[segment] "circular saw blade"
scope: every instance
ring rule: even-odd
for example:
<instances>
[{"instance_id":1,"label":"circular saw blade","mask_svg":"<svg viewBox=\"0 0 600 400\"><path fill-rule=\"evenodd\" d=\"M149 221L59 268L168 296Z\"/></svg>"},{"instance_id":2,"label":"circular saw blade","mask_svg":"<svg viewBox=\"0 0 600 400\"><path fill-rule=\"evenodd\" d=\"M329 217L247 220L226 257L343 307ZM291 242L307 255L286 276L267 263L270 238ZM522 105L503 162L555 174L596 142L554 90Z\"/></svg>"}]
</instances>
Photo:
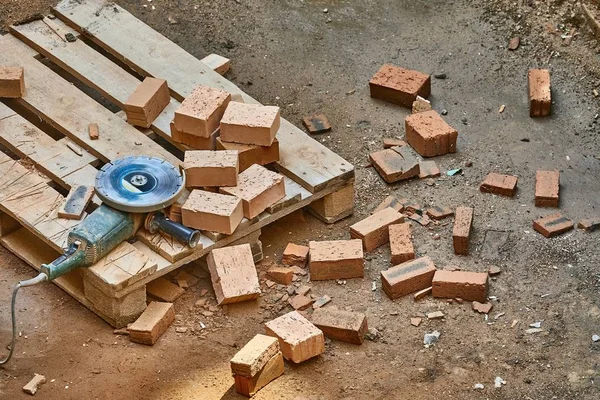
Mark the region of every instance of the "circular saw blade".
<instances>
[{"instance_id":1,"label":"circular saw blade","mask_svg":"<svg viewBox=\"0 0 600 400\"><path fill-rule=\"evenodd\" d=\"M185 175L181 174L177 168L168 162L158 158L145 156L128 156L113 161L103 166L96 176L95 185L96 193L103 202L116 209L123 211L135 213L142 213L160 210L174 203L181 194L185 186Z\"/></svg>"}]
</instances>

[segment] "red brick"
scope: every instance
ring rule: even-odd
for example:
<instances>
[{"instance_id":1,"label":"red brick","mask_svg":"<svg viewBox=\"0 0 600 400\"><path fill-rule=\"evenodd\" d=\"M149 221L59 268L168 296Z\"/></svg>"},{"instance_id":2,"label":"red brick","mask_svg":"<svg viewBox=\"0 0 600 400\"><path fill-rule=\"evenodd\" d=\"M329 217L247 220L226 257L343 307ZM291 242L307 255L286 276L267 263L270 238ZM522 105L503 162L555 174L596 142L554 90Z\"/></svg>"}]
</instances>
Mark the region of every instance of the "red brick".
<instances>
[{"instance_id":1,"label":"red brick","mask_svg":"<svg viewBox=\"0 0 600 400\"><path fill-rule=\"evenodd\" d=\"M430 157L456 152L456 143L458 135L458 131L446 123L436 111L432 110L407 116L405 120L406 140L421 156Z\"/></svg>"},{"instance_id":2,"label":"red brick","mask_svg":"<svg viewBox=\"0 0 600 400\"><path fill-rule=\"evenodd\" d=\"M313 301L311 298L301 294L299 294L295 296L288 299L288 303L291 305L294 310L305 310L312 306Z\"/></svg>"},{"instance_id":3,"label":"red brick","mask_svg":"<svg viewBox=\"0 0 600 400\"><path fill-rule=\"evenodd\" d=\"M267 272L267 276L274 281L281 284L286 286L291 284L293 279L293 269L291 268L274 266L270 268Z\"/></svg>"},{"instance_id":4,"label":"red brick","mask_svg":"<svg viewBox=\"0 0 600 400\"><path fill-rule=\"evenodd\" d=\"M408 215L408 218L418 223L423 226L428 226L431 221L427 215L421 215L417 213L413 213Z\"/></svg>"},{"instance_id":5,"label":"red brick","mask_svg":"<svg viewBox=\"0 0 600 400\"><path fill-rule=\"evenodd\" d=\"M372 212L374 214L388 207L393 209L399 212L401 212L405 209L403 203L398 200L395 196L391 195L385 198Z\"/></svg>"},{"instance_id":6,"label":"red brick","mask_svg":"<svg viewBox=\"0 0 600 400\"><path fill-rule=\"evenodd\" d=\"M187 96L175 112L173 121L176 129L181 132L191 135L207 138L215 131L219 128L219 123L231 99L231 95L223 90L206 86L198 86Z\"/></svg>"},{"instance_id":7,"label":"red brick","mask_svg":"<svg viewBox=\"0 0 600 400\"><path fill-rule=\"evenodd\" d=\"M468 207L457 207L456 212L453 233L453 242L455 254L462 255L469 255L469 241L473 218L473 209Z\"/></svg>"},{"instance_id":8,"label":"red brick","mask_svg":"<svg viewBox=\"0 0 600 400\"><path fill-rule=\"evenodd\" d=\"M559 207L560 174L558 170L547 171L539 170L536 173L535 202L536 207Z\"/></svg>"},{"instance_id":9,"label":"red brick","mask_svg":"<svg viewBox=\"0 0 600 400\"><path fill-rule=\"evenodd\" d=\"M356 312L344 311L331 308L320 308L315 310L312 316L311 321L315 326L323 331L324 335L330 339L356 344L362 344L368 329L367 320L364 314Z\"/></svg>"},{"instance_id":10,"label":"red brick","mask_svg":"<svg viewBox=\"0 0 600 400\"><path fill-rule=\"evenodd\" d=\"M266 323L265 328L266 334L278 338L281 351L286 359L295 363L299 363L322 354L325 350L324 336L322 331L304 317L298 311L293 311Z\"/></svg>"},{"instance_id":11,"label":"red brick","mask_svg":"<svg viewBox=\"0 0 600 400\"><path fill-rule=\"evenodd\" d=\"M127 122L134 125L148 128L156 118L170 102L170 93L165 80L148 77L144 80L129 97L126 101L123 107L127 117Z\"/></svg>"},{"instance_id":12,"label":"red brick","mask_svg":"<svg viewBox=\"0 0 600 400\"><path fill-rule=\"evenodd\" d=\"M396 138L384 138L383 141L383 148L386 149L394 147L402 147L407 145L408 144L404 141Z\"/></svg>"},{"instance_id":13,"label":"red brick","mask_svg":"<svg viewBox=\"0 0 600 400\"><path fill-rule=\"evenodd\" d=\"M132 324L128 327L129 337L130 341L147 345L153 345L168 328L175 319L175 311L172 303L151 302L139 318Z\"/></svg>"},{"instance_id":14,"label":"red brick","mask_svg":"<svg viewBox=\"0 0 600 400\"><path fill-rule=\"evenodd\" d=\"M185 290L176 285L164 278L160 277L149 282L146 286L147 294L154 298L167 302L173 302L185 292Z\"/></svg>"},{"instance_id":15,"label":"red brick","mask_svg":"<svg viewBox=\"0 0 600 400\"><path fill-rule=\"evenodd\" d=\"M550 72L545 69L530 69L528 72L528 86L530 106L530 116L533 117L548 116L551 112L551 93Z\"/></svg>"},{"instance_id":16,"label":"red brick","mask_svg":"<svg viewBox=\"0 0 600 400\"><path fill-rule=\"evenodd\" d=\"M240 302L257 299L261 292L259 286L258 278L254 263L251 249L249 244L242 244L244 245L232 246L212 250L207 257L207 261L216 298L218 304L227 304Z\"/></svg>"},{"instance_id":17,"label":"red brick","mask_svg":"<svg viewBox=\"0 0 600 400\"><path fill-rule=\"evenodd\" d=\"M381 176L387 183L391 183L412 178L419 174L419 164L415 156L409 150L406 145L405 147L397 147L381 150L370 154L369 157L370 161Z\"/></svg>"},{"instance_id":18,"label":"red brick","mask_svg":"<svg viewBox=\"0 0 600 400\"><path fill-rule=\"evenodd\" d=\"M485 302L487 298L488 288L488 273L483 273L460 271L453 271L437 270L433 278L432 285L432 295L436 298L447 298L451 299L458 298L469 301L476 301Z\"/></svg>"},{"instance_id":19,"label":"red brick","mask_svg":"<svg viewBox=\"0 0 600 400\"><path fill-rule=\"evenodd\" d=\"M235 391L250 398L258 391L269 383L283 374L285 369L283 356L281 352L277 352L256 375L249 377L236 374L233 374L234 380Z\"/></svg>"},{"instance_id":20,"label":"red brick","mask_svg":"<svg viewBox=\"0 0 600 400\"><path fill-rule=\"evenodd\" d=\"M186 175L186 187L194 187L192 188L205 187L237 186L238 177L238 155L236 151L232 151L224 150L220 151L204 150L185 151L184 162L184 168Z\"/></svg>"},{"instance_id":21,"label":"red brick","mask_svg":"<svg viewBox=\"0 0 600 400\"><path fill-rule=\"evenodd\" d=\"M343 279L364 277L364 267L363 248L362 241L357 239L351 240L323 241L319 242L313 241L309 242L310 254L309 260L310 280Z\"/></svg>"},{"instance_id":22,"label":"red brick","mask_svg":"<svg viewBox=\"0 0 600 400\"><path fill-rule=\"evenodd\" d=\"M489 302L486 303L482 303L477 301L473 301L472 304L472 309L480 313L487 314L490 312L493 307L493 304Z\"/></svg>"},{"instance_id":23,"label":"red brick","mask_svg":"<svg viewBox=\"0 0 600 400\"><path fill-rule=\"evenodd\" d=\"M600 228L600 217L595 217L593 218L589 218L581 220L578 224L579 229L583 229L588 232L592 232Z\"/></svg>"},{"instance_id":24,"label":"red brick","mask_svg":"<svg viewBox=\"0 0 600 400\"><path fill-rule=\"evenodd\" d=\"M88 126L88 130L89 138L92 140L98 140L99 138L99 128L97 123L90 123Z\"/></svg>"},{"instance_id":25,"label":"red brick","mask_svg":"<svg viewBox=\"0 0 600 400\"><path fill-rule=\"evenodd\" d=\"M232 196L200 190L193 190L181 208L181 216L183 224L189 227L205 231L222 233L228 235L233 234L235 230L243 219L243 209L242 202L239 198Z\"/></svg>"},{"instance_id":26,"label":"red brick","mask_svg":"<svg viewBox=\"0 0 600 400\"><path fill-rule=\"evenodd\" d=\"M432 177L439 177L440 175L440 171L435 162L433 161L424 161L419 163L419 178L422 179Z\"/></svg>"},{"instance_id":27,"label":"red brick","mask_svg":"<svg viewBox=\"0 0 600 400\"><path fill-rule=\"evenodd\" d=\"M514 176L507 175L503 175L491 172L486 176L484 180L480 186L480 191L486 193L491 193L504 196L511 197L515 195L517 184L518 178Z\"/></svg>"},{"instance_id":28,"label":"red brick","mask_svg":"<svg viewBox=\"0 0 600 400\"><path fill-rule=\"evenodd\" d=\"M307 265L306 264L309 252L309 247L297 245L293 243L288 243L283 253L282 260L282 264L292 266L299 266L303 268Z\"/></svg>"},{"instance_id":29,"label":"red brick","mask_svg":"<svg viewBox=\"0 0 600 400\"><path fill-rule=\"evenodd\" d=\"M389 235L391 255L391 261L392 265L397 265L415 258L414 248L411 237L410 224L408 223L402 223L389 226Z\"/></svg>"},{"instance_id":30,"label":"red brick","mask_svg":"<svg viewBox=\"0 0 600 400\"><path fill-rule=\"evenodd\" d=\"M430 95L431 89L431 80L429 75L417 71L404 69L390 64L385 64L380 69L369 82L371 97L379 99L410 108L418 96L426 98Z\"/></svg>"},{"instance_id":31,"label":"red brick","mask_svg":"<svg viewBox=\"0 0 600 400\"><path fill-rule=\"evenodd\" d=\"M235 102L230 102L220 122L220 137L223 142L229 142L262 146L271 146L280 127L280 112L279 107L273 106L265 106L257 104L250 104Z\"/></svg>"},{"instance_id":32,"label":"red brick","mask_svg":"<svg viewBox=\"0 0 600 400\"><path fill-rule=\"evenodd\" d=\"M232 373L242 376L251 377L259 373L272 357L276 355L280 349L278 340L271 336L257 334L239 351L238 351L230 361Z\"/></svg>"},{"instance_id":33,"label":"red brick","mask_svg":"<svg viewBox=\"0 0 600 400\"><path fill-rule=\"evenodd\" d=\"M548 238L556 236L566 232L574 228L574 223L560 213L556 213L541 218L533 221L533 228L538 232Z\"/></svg>"},{"instance_id":34,"label":"red brick","mask_svg":"<svg viewBox=\"0 0 600 400\"><path fill-rule=\"evenodd\" d=\"M220 138L216 138L216 149L221 150L234 150L238 152L239 164L239 173L244 171L254 164L263 165L263 166L269 164L279 161L280 156L279 149L279 143L277 139L274 140L271 146L261 146L224 142Z\"/></svg>"},{"instance_id":35,"label":"red brick","mask_svg":"<svg viewBox=\"0 0 600 400\"><path fill-rule=\"evenodd\" d=\"M23 96L25 92L24 73L23 67L18 67L0 66L0 98L19 98Z\"/></svg>"},{"instance_id":36,"label":"red brick","mask_svg":"<svg viewBox=\"0 0 600 400\"><path fill-rule=\"evenodd\" d=\"M381 272L381 277L382 287L384 291L392 300L414 292L430 287L432 282L433 277L436 270L435 265L429 257L425 256L415 260L409 261Z\"/></svg>"},{"instance_id":37,"label":"red brick","mask_svg":"<svg viewBox=\"0 0 600 400\"><path fill-rule=\"evenodd\" d=\"M444 207L434 206L428 209L427 208L426 214L431 218L435 220L440 220L448 217L454 215L454 211L450 208L448 207Z\"/></svg>"},{"instance_id":38,"label":"red brick","mask_svg":"<svg viewBox=\"0 0 600 400\"><path fill-rule=\"evenodd\" d=\"M199 136L188 134L177 130L173 122L170 123L171 138L173 141L187 145L194 149L201 150L215 150L216 142L219 132L218 130L215 131L207 138Z\"/></svg>"},{"instance_id":39,"label":"red brick","mask_svg":"<svg viewBox=\"0 0 600 400\"><path fill-rule=\"evenodd\" d=\"M325 115L321 114L315 114L315 115L304 117L303 120L304 125L310 134L318 134L327 132L331 131L331 126Z\"/></svg>"},{"instance_id":40,"label":"red brick","mask_svg":"<svg viewBox=\"0 0 600 400\"><path fill-rule=\"evenodd\" d=\"M350 227L350 236L354 239L361 239L364 247L365 251L369 252L389 242L389 232L388 227L393 224L399 223L404 221L404 215L391 208L386 208L373 214L359 222L356 223Z\"/></svg>"}]
</instances>

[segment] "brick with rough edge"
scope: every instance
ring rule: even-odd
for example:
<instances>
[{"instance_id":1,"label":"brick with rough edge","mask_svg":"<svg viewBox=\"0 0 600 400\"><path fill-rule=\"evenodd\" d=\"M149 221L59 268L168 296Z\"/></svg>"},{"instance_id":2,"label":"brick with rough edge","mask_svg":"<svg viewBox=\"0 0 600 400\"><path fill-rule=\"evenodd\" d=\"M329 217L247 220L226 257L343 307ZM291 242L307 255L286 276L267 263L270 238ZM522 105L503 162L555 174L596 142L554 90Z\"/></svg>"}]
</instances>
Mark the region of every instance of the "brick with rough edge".
<instances>
[{"instance_id":1,"label":"brick with rough edge","mask_svg":"<svg viewBox=\"0 0 600 400\"><path fill-rule=\"evenodd\" d=\"M205 191L196 189L192 191L186 201L181 207L181 216L183 224L189 227L205 231L222 233L228 235L233 234L235 230L243 219L243 208L242 201L238 197Z\"/></svg>"},{"instance_id":2,"label":"brick with rough edge","mask_svg":"<svg viewBox=\"0 0 600 400\"><path fill-rule=\"evenodd\" d=\"M364 276L364 267L363 248L362 241L357 238L352 240L322 241L313 241L309 242L310 253L309 262L310 280L343 279L358 278Z\"/></svg>"},{"instance_id":3,"label":"brick with rough edge","mask_svg":"<svg viewBox=\"0 0 600 400\"><path fill-rule=\"evenodd\" d=\"M316 134L325 133L331 131L331 126L325 115L321 114L314 114L316 115L308 116L303 118L303 123L306 128L310 134Z\"/></svg>"},{"instance_id":4,"label":"brick with rough edge","mask_svg":"<svg viewBox=\"0 0 600 400\"><path fill-rule=\"evenodd\" d=\"M409 179L419 175L419 164L415 156L408 150L407 146L404 147L395 147L378 151L370 154L369 157L370 161L381 176L387 183L393 183L402 180Z\"/></svg>"},{"instance_id":5,"label":"brick with rough edge","mask_svg":"<svg viewBox=\"0 0 600 400\"><path fill-rule=\"evenodd\" d=\"M354 239L360 239L362 240L365 251L369 252L381 246L389 241L389 232L388 227L393 224L399 223L404 221L404 215L391 208L386 208L350 226L350 236Z\"/></svg>"},{"instance_id":6,"label":"brick with rough edge","mask_svg":"<svg viewBox=\"0 0 600 400\"><path fill-rule=\"evenodd\" d=\"M469 242L473 218L473 209L469 207L458 207L456 210L454 227L453 228L453 245L455 254L462 255L469 255Z\"/></svg>"},{"instance_id":7,"label":"brick with rough edge","mask_svg":"<svg viewBox=\"0 0 600 400\"><path fill-rule=\"evenodd\" d=\"M491 172L486 176L484 180L480 186L480 191L484 193L489 193L511 197L515 195L517 184L518 178L514 176L507 175L503 175Z\"/></svg>"},{"instance_id":8,"label":"brick with rough edge","mask_svg":"<svg viewBox=\"0 0 600 400\"><path fill-rule=\"evenodd\" d=\"M374 209L372 213L377 213L377 212L389 207L399 212L403 212L404 210L404 204L400 201L395 197L395 196L391 195L387 197Z\"/></svg>"},{"instance_id":9,"label":"brick with rough edge","mask_svg":"<svg viewBox=\"0 0 600 400\"><path fill-rule=\"evenodd\" d=\"M595 217L591 218L587 218L582 220L578 222L578 228L582 229L588 232L592 232L600 228L600 217Z\"/></svg>"},{"instance_id":10,"label":"brick with rough edge","mask_svg":"<svg viewBox=\"0 0 600 400\"><path fill-rule=\"evenodd\" d=\"M237 151L220 150L220 151L202 150L185 151L184 162L184 168L186 175L186 187L191 187L193 188L206 187L237 186L238 177L238 155Z\"/></svg>"},{"instance_id":11,"label":"brick with rough edge","mask_svg":"<svg viewBox=\"0 0 600 400\"><path fill-rule=\"evenodd\" d=\"M206 138L210 137L212 133L218 129L220 121L231 100L231 95L220 89L200 85L193 89L191 93L184 99L179 108L175 111L173 121L175 128L179 131L187 134Z\"/></svg>"},{"instance_id":12,"label":"brick with rough edge","mask_svg":"<svg viewBox=\"0 0 600 400\"><path fill-rule=\"evenodd\" d=\"M288 243L283 253L282 258L282 264L286 265L293 266L305 267L308 257L309 251L309 247L305 246L297 245L293 243Z\"/></svg>"},{"instance_id":13,"label":"brick with rough edge","mask_svg":"<svg viewBox=\"0 0 600 400\"><path fill-rule=\"evenodd\" d=\"M371 97L386 101L406 107L411 108L418 95L424 98L429 97L431 90L431 79L429 75L413 70L409 70L389 64L382 66L369 82Z\"/></svg>"},{"instance_id":14,"label":"brick with rough edge","mask_svg":"<svg viewBox=\"0 0 600 400\"><path fill-rule=\"evenodd\" d=\"M448 207L433 206L426 210L426 214L432 219L437 220L441 220L451 216L454 215L454 210Z\"/></svg>"},{"instance_id":15,"label":"brick with rough edge","mask_svg":"<svg viewBox=\"0 0 600 400\"><path fill-rule=\"evenodd\" d=\"M220 305L241 302L256 299L261 294L258 278L253 259L252 251L249 244L244 244L240 245L211 250L207 259L207 263L210 271L211 279L217 302Z\"/></svg>"},{"instance_id":16,"label":"brick with rough edge","mask_svg":"<svg viewBox=\"0 0 600 400\"><path fill-rule=\"evenodd\" d=\"M409 261L393 267L381 272L381 277L382 287L384 291L392 300L426 288L430 287L436 269L432 260L427 256L415 260Z\"/></svg>"},{"instance_id":17,"label":"brick with rough edge","mask_svg":"<svg viewBox=\"0 0 600 400\"><path fill-rule=\"evenodd\" d=\"M157 118L170 101L170 95L166 80L147 77L144 80L129 97L123 105L124 110L127 116L127 122L134 125L147 128L151 126L153 121Z\"/></svg>"},{"instance_id":18,"label":"brick with rough edge","mask_svg":"<svg viewBox=\"0 0 600 400\"><path fill-rule=\"evenodd\" d=\"M439 177L440 175L440 171L435 162L436 161L424 161L419 163L419 178L422 179L432 177Z\"/></svg>"},{"instance_id":19,"label":"brick with rough edge","mask_svg":"<svg viewBox=\"0 0 600 400\"><path fill-rule=\"evenodd\" d=\"M234 385L236 392L251 398L259 390L280 376L284 373L284 359L282 353L279 351L269 360L261 370L251 377L233 374L234 380Z\"/></svg>"},{"instance_id":20,"label":"brick with rough edge","mask_svg":"<svg viewBox=\"0 0 600 400\"><path fill-rule=\"evenodd\" d=\"M166 331L175 319L175 311L172 303L156 302L151 302L139 318L132 324L128 327L129 337L130 341L147 345L153 345Z\"/></svg>"},{"instance_id":21,"label":"brick with rough edge","mask_svg":"<svg viewBox=\"0 0 600 400\"><path fill-rule=\"evenodd\" d=\"M281 284L286 286L291 284L293 279L293 269L288 267L283 267L275 266L270 268L267 272L267 276L274 281Z\"/></svg>"},{"instance_id":22,"label":"brick with rough edge","mask_svg":"<svg viewBox=\"0 0 600 400\"><path fill-rule=\"evenodd\" d=\"M405 120L406 140L416 152L425 157L432 157L456 152L456 143L458 135L458 131L446 123L436 111L432 110L407 116Z\"/></svg>"},{"instance_id":23,"label":"brick with rough edge","mask_svg":"<svg viewBox=\"0 0 600 400\"><path fill-rule=\"evenodd\" d=\"M574 228L574 223L560 213L555 213L538 219L533 221L533 228L544 236L548 238L556 236L571 230Z\"/></svg>"},{"instance_id":24,"label":"brick with rough edge","mask_svg":"<svg viewBox=\"0 0 600 400\"><path fill-rule=\"evenodd\" d=\"M394 147L402 147L407 145L408 144L404 141L400 139L394 138L383 138L383 148L386 149Z\"/></svg>"},{"instance_id":25,"label":"brick with rough edge","mask_svg":"<svg viewBox=\"0 0 600 400\"><path fill-rule=\"evenodd\" d=\"M321 308L315 310L312 315L311 321L317 328L321 329L327 338L359 345L363 343L364 337L368 330L367 319L363 313L339 310L331 308Z\"/></svg>"},{"instance_id":26,"label":"brick with rough edge","mask_svg":"<svg viewBox=\"0 0 600 400\"><path fill-rule=\"evenodd\" d=\"M185 292L185 290L174 284L163 277L160 277L154 280L153 280L146 285L146 290L148 295L159 300L166 302L173 302Z\"/></svg>"},{"instance_id":27,"label":"brick with rough edge","mask_svg":"<svg viewBox=\"0 0 600 400\"><path fill-rule=\"evenodd\" d=\"M411 237L410 223L402 223L400 224L394 224L389 226L389 237L391 257L391 261L392 265L397 265L415 258L415 252Z\"/></svg>"},{"instance_id":28,"label":"brick with rough edge","mask_svg":"<svg viewBox=\"0 0 600 400\"><path fill-rule=\"evenodd\" d=\"M551 111L551 91L550 72L545 69L530 69L528 72L528 87L530 107L530 117L541 117L550 115Z\"/></svg>"},{"instance_id":29,"label":"brick with rough edge","mask_svg":"<svg viewBox=\"0 0 600 400\"><path fill-rule=\"evenodd\" d=\"M247 377L251 377L257 374L268 362L268 361L280 351L279 343L277 339L271 336L261 334L257 334L239 351L238 351L230 361L230 364L232 373Z\"/></svg>"},{"instance_id":30,"label":"brick with rough edge","mask_svg":"<svg viewBox=\"0 0 600 400\"><path fill-rule=\"evenodd\" d=\"M322 331L304 317L298 311L292 311L264 324L267 335L275 337L279 340L280 349L286 359L298 363L302 362L322 354L325 350L324 336Z\"/></svg>"},{"instance_id":31,"label":"brick with rough edge","mask_svg":"<svg viewBox=\"0 0 600 400\"><path fill-rule=\"evenodd\" d=\"M265 106L257 104L250 104L235 102L230 102L220 122L220 137L223 142L231 142L245 144L264 146L271 146L280 127L280 112L279 107L273 106Z\"/></svg>"},{"instance_id":32,"label":"brick with rough edge","mask_svg":"<svg viewBox=\"0 0 600 400\"><path fill-rule=\"evenodd\" d=\"M8 66L0 66L0 98L21 98L25 94L24 67Z\"/></svg>"},{"instance_id":33,"label":"brick with rough edge","mask_svg":"<svg viewBox=\"0 0 600 400\"><path fill-rule=\"evenodd\" d=\"M488 288L488 274L475 272L461 271L453 271L437 270L433 278L432 287L433 287L432 294L434 298L446 298L450 299L459 298L469 301L476 301L485 302L487 298Z\"/></svg>"},{"instance_id":34,"label":"brick with rough edge","mask_svg":"<svg viewBox=\"0 0 600 400\"><path fill-rule=\"evenodd\" d=\"M413 114L421 112L430 111L432 108L430 101L429 101L425 99L420 96L417 96L416 100L412 103L412 112Z\"/></svg>"}]
</instances>

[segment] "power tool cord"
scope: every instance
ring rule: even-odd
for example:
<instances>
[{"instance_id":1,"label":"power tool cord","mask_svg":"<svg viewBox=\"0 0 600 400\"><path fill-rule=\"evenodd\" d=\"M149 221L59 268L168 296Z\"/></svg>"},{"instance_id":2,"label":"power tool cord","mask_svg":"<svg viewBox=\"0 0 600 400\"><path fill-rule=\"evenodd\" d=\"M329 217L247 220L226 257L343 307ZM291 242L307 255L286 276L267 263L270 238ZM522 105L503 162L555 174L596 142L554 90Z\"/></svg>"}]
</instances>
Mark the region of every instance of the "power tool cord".
<instances>
[{"instance_id":1,"label":"power tool cord","mask_svg":"<svg viewBox=\"0 0 600 400\"><path fill-rule=\"evenodd\" d=\"M0 366L8 363L12 357L14 351L16 339L16 322L15 309L16 297L18 292L21 287L31 286L42 282L47 280L47 274L41 273L34 278L24 281L19 282L15 287L13 291L11 302L11 310L12 332L12 340L10 346L9 352L6 358L0 360Z\"/></svg>"}]
</instances>

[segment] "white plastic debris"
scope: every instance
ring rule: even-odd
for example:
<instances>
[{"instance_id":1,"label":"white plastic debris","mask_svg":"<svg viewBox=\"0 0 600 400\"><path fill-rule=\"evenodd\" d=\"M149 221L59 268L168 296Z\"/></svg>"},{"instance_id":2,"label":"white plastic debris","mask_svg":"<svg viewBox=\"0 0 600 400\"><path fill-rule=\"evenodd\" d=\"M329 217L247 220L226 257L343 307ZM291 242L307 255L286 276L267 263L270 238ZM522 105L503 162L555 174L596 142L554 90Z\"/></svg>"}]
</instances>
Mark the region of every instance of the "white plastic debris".
<instances>
[{"instance_id":1,"label":"white plastic debris","mask_svg":"<svg viewBox=\"0 0 600 400\"><path fill-rule=\"evenodd\" d=\"M484 385L480 383L476 383L473 388L477 390L482 390L484 389Z\"/></svg>"},{"instance_id":2,"label":"white plastic debris","mask_svg":"<svg viewBox=\"0 0 600 400\"><path fill-rule=\"evenodd\" d=\"M592 335L592 340L593 342L597 342L600 341L600 336L596 334Z\"/></svg>"},{"instance_id":3,"label":"white plastic debris","mask_svg":"<svg viewBox=\"0 0 600 400\"><path fill-rule=\"evenodd\" d=\"M495 379L495 383L494 384L495 388L501 388L503 384L504 386L506 383L507 382L500 377L496 377Z\"/></svg>"},{"instance_id":4,"label":"white plastic debris","mask_svg":"<svg viewBox=\"0 0 600 400\"><path fill-rule=\"evenodd\" d=\"M430 333L426 333L424 336L424 345L427 347L432 345L438 341L440 336L441 335L439 331L434 331Z\"/></svg>"},{"instance_id":5,"label":"white plastic debris","mask_svg":"<svg viewBox=\"0 0 600 400\"><path fill-rule=\"evenodd\" d=\"M540 321L538 322L536 322L528 325L532 328L541 328L541 326L542 322Z\"/></svg>"}]
</instances>

